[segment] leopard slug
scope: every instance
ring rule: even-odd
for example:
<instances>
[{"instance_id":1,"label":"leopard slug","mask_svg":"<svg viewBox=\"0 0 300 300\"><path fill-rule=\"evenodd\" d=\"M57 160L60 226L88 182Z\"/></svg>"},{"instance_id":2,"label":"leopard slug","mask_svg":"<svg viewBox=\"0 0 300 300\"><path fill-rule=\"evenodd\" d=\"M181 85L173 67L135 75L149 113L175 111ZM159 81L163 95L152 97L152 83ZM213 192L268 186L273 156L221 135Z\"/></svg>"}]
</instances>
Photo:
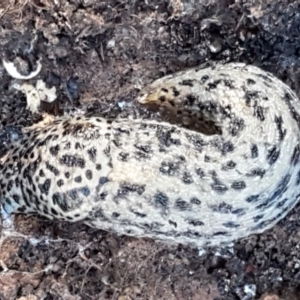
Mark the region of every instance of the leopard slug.
<instances>
[{"instance_id":1,"label":"leopard slug","mask_svg":"<svg viewBox=\"0 0 300 300\"><path fill-rule=\"evenodd\" d=\"M24 129L22 139L12 143L7 154L0 159L0 197L3 208L10 213L35 213L53 219L58 219L71 222L82 221L90 226L119 234L193 245L198 247L220 245L267 230L286 215L296 204L300 194L300 148L299 144L300 104L296 94L275 76L256 67L239 63L231 63L205 68L194 68L161 78L144 88L136 98L140 104L154 104L172 111L186 121L196 119L207 127L212 123L216 130L204 132L161 121L138 119L121 119L109 120L98 117L66 117L55 119L50 124Z\"/></svg>"}]
</instances>

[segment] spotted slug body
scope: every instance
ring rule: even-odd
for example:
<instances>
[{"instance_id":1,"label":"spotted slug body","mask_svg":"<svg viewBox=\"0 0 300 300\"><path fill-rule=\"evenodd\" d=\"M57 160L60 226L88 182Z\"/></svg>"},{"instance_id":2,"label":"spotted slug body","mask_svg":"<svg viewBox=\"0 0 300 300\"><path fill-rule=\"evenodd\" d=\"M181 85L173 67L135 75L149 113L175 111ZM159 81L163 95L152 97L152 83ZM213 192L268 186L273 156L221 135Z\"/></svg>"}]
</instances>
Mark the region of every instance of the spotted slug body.
<instances>
[{"instance_id":1,"label":"spotted slug body","mask_svg":"<svg viewBox=\"0 0 300 300\"><path fill-rule=\"evenodd\" d=\"M19 213L36 213L51 218L69 221L82 221L90 226L122 234L200 246L221 245L240 238L264 231L272 226L292 209L300 195L300 148L299 144L300 108L299 100L290 88L272 75L252 66L236 63L202 69L196 68L159 79L144 89L137 98L138 102L146 104L152 103L169 109L182 116L182 120L199 119L212 123L218 130L214 133L205 133L158 121L137 119L125 119L107 120L95 117L78 117L57 119L45 126L26 129L21 140L12 144L10 150L1 160L0 197L5 211Z\"/></svg>"}]
</instances>

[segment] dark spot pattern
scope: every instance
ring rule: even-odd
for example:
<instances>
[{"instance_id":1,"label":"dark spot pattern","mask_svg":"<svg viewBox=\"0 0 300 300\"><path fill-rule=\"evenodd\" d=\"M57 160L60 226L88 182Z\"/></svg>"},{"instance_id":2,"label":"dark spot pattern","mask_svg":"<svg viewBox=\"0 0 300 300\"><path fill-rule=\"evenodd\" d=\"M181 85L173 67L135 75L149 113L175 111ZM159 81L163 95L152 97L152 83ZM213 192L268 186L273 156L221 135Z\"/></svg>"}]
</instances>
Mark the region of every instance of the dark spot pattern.
<instances>
[{"instance_id":1,"label":"dark spot pattern","mask_svg":"<svg viewBox=\"0 0 300 300\"><path fill-rule=\"evenodd\" d=\"M56 146L51 146L49 149L49 150L51 154L51 155L56 156L58 153L60 149L60 146L58 145L54 145Z\"/></svg>"},{"instance_id":2,"label":"dark spot pattern","mask_svg":"<svg viewBox=\"0 0 300 300\"><path fill-rule=\"evenodd\" d=\"M287 130L285 129L283 129L283 120L281 116L280 117L276 116L275 117L275 122L279 136L279 140L282 141L284 140L284 138L286 135Z\"/></svg>"},{"instance_id":3,"label":"dark spot pattern","mask_svg":"<svg viewBox=\"0 0 300 300\"><path fill-rule=\"evenodd\" d=\"M191 174L188 172L184 172L182 178L183 183L188 184L192 184L194 181Z\"/></svg>"},{"instance_id":4,"label":"dark spot pattern","mask_svg":"<svg viewBox=\"0 0 300 300\"><path fill-rule=\"evenodd\" d=\"M119 213L115 212L113 212L112 215L113 218L117 219L120 215Z\"/></svg>"},{"instance_id":5,"label":"dark spot pattern","mask_svg":"<svg viewBox=\"0 0 300 300\"><path fill-rule=\"evenodd\" d=\"M300 169L297 173L296 182L297 185L300 185Z\"/></svg>"},{"instance_id":6,"label":"dark spot pattern","mask_svg":"<svg viewBox=\"0 0 300 300\"><path fill-rule=\"evenodd\" d=\"M198 136L197 135L187 134L186 136L189 141L190 142L191 142L195 149L196 150L200 152L200 154L203 150L203 147L207 145L208 145L208 143Z\"/></svg>"},{"instance_id":7,"label":"dark spot pattern","mask_svg":"<svg viewBox=\"0 0 300 300\"><path fill-rule=\"evenodd\" d=\"M137 160L141 160L148 159L152 156L150 156L151 152L151 147L148 145L144 145L136 143L134 146L137 150L136 152L135 150L135 157Z\"/></svg>"},{"instance_id":8,"label":"dark spot pattern","mask_svg":"<svg viewBox=\"0 0 300 300\"><path fill-rule=\"evenodd\" d=\"M197 99L194 95L190 94L189 93L186 97L186 100L187 104L191 106L195 104L193 103L195 103Z\"/></svg>"},{"instance_id":9,"label":"dark spot pattern","mask_svg":"<svg viewBox=\"0 0 300 300\"><path fill-rule=\"evenodd\" d=\"M60 178L57 182L57 186L60 187L64 185L64 181L61 179Z\"/></svg>"},{"instance_id":10,"label":"dark spot pattern","mask_svg":"<svg viewBox=\"0 0 300 300\"><path fill-rule=\"evenodd\" d=\"M93 178L93 174L91 170L86 170L85 174L87 179L90 180Z\"/></svg>"},{"instance_id":11,"label":"dark spot pattern","mask_svg":"<svg viewBox=\"0 0 300 300\"><path fill-rule=\"evenodd\" d=\"M65 143L64 148L64 150L70 150L71 148L71 144L72 143L69 142Z\"/></svg>"},{"instance_id":12,"label":"dark spot pattern","mask_svg":"<svg viewBox=\"0 0 300 300\"><path fill-rule=\"evenodd\" d=\"M241 133L244 129L245 127L245 123L243 119L239 118L235 118L230 121L229 129L229 133L233 136L236 136Z\"/></svg>"},{"instance_id":13,"label":"dark spot pattern","mask_svg":"<svg viewBox=\"0 0 300 300\"><path fill-rule=\"evenodd\" d=\"M51 214L55 216L59 215L58 214L58 213L52 206L51 210Z\"/></svg>"},{"instance_id":14,"label":"dark spot pattern","mask_svg":"<svg viewBox=\"0 0 300 300\"><path fill-rule=\"evenodd\" d=\"M9 192L10 192L13 186L13 180L9 180L7 184L6 191ZM35 188L35 186L32 187Z\"/></svg>"},{"instance_id":15,"label":"dark spot pattern","mask_svg":"<svg viewBox=\"0 0 300 300\"><path fill-rule=\"evenodd\" d=\"M66 197L63 194L59 193L54 193L52 197L53 204L59 206L62 211L67 212L68 210L68 206Z\"/></svg>"},{"instance_id":16,"label":"dark spot pattern","mask_svg":"<svg viewBox=\"0 0 300 300\"><path fill-rule=\"evenodd\" d=\"M275 146L271 148L268 152L267 156L267 160L270 165L272 165L276 162L279 157L280 154L280 150Z\"/></svg>"},{"instance_id":17,"label":"dark spot pattern","mask_svg":"<svg viewBox=\"0 0 300 300\"><path fill-rule=\"evenodd\" d=\"M239 208L231 210L231 213L239 216L245 215L245 209L241 208Z\"/></svg>"},{"instance_id":18,"label":"dark spot pattern","mask_svg":"<svg viewBox=\"0 0 300 300\"><path fill-rule=\"evenodd\" d=\"M222 225L227 228L236 228L240 227L240 224L238 224L234 222L228 221L230 222L223 223Z\"/></svg>"},{"instance_id":19,"label":"dark spot pattern","mask_svg":"<svg viewBox=\"0 0 300 300\"><path fill-rule=\"evenodd\" d=\"M145 218L147 215L146 214L135 210L131 208L129 210L135 215L138 217L143 218Z\"/></svg>"},{"instance_id":20,"label":"dark spot pattern","mask_svg":"<svg viewBox=\"0 0 300 300\"><path fill-rule=\"evenodd\" d=\"M220 149L222 154L225 155L230 152L234 151L234 146L232 142L231 141L227 141L227 142L222 143L222 147Z\"/></svg>"},{"instance_id":21,"label":"dark spot pattern","mask_svg":"<svg viewBox=\"0 0 300 300\"><path fill-rule=\"evenodd\" d=\"M272 83L272 79L266 75L264 74L257 74L257 76L263 79L264 79L265 82L264 82L267 86L271 86L265 83L267 82L270 83Z\"/></svg>"},{"instance_id":22,"label":"dark spot pattern","mask_svg":"<svg viewBox=\"0 0 300 300\"><path fill-rule=\"evenodd\" d=\"M260 215L255 215L257 216L253 217L253 221L256 223L264 217L264 214L258 214Z\"/></svg>"},{"instance_id":23,"label":"dark spot pattern","mask_svg":"<svg viewBox=\"0 0 300 300\"><path fill-rule=\"evenodd\" d=\"M145 185L141 185L133 184L128 182L124 182L120 184L120 188L118 190L118 195L127 195L131 193L137 193L138 195L142 195L144 193L145 189Z\"/></svg>"},{"instance_id":24,"label":"dark spot pattern","mask_svg":"<svg viewBox=\"0 0 300 300\"><path fill-rule=\"evenodd\" d=\"M299 129L300 129L300 116L298 112L297 113L292 103L293 99L289 92L286 92L283 98L288 107L293 119L295 120Z\"/></svg>"},{"instance_id":25,"label":"dark spot pattern","mask_svg":"<svg viewBox=\"0 0 300 300\"><path fill-rule=\"evenodd\" d=\"M209 76L207 75L205 75L201 77L201 82L204 84L208 79L209 81Z\"/></svg>"},{"instance_id":26,"label":"dark spot pattern","mask_svg":"<svg viewBox=\"0 0 300 300\"><path fill-rule=\"evenodd\" d=\"M161 126L158 126L158 128L156 134L157 137L159 142L161 145L162 146L171 147L169 146L174 145L178 146L182 144L181 143L179 139L176 139L172 138L172 132L173 134L176 130L176 128L174 126L173 128L169 130L165 129Z\"/></svg>"},{"instance_id":27,"label":"dark spot pattern","mask_svg":"<svg viewBox=\"0 0 300 300\"><path fill-rule=\"evenodd\" d=\"M264 108L260 106L256 106L254 109L254 115L258 120L263 121L265 120L265 110Z\"/></svg>"},{"instance_id":28,"label":"dark spot pattern","mask_svg":"<svg viewBox=\"0 0 300 300\"><path fill-rule=\"evenodd\" d=\"M18 195L13 195L12 197L14 201L18 204L20 203L20 196Z\"/></svg>"},{"instance_id":29,"label":"dark spot pattern","mask_svg":"<svg viewBox=\"0 0 300 300\"><path fill-rule=\"evenodd\" d=\"M212 177L212 178L214 182L214 183L211 184L211 188L215 191L220 194L224 194L228 189L228 187L216 176L218 175L214 173Z\"/></svg>"},{"instance_id":30,"label":"dark spot pattern","mask_svg":"<svg viewBox=\"0 0 300 300\"><path fill-rule=\"evenodd\" d=\"M205 174L202 168L197 168L196 170L196 174L201 178L202 178L206 175Z\"/></svg>"},{"instance_id":31,"label":"dark spot pattern","mask_svg":"<svg viewBox=\"0 0 300 300\"><path fill-rule=\"evenodd\" d=\"M190 79L186 79L188 80L184 80L180 82L179 81L179 85L187 86L192 87L193 87L193 84L194 80Z\"/></svg>"},{"instance_id":32,"label":"dark spot pattern","mask_svg":"<svg viewBox=\"0 0 300 300\"><path fill-rule=\"evenodd\" d=\"M180 169L180 165L176 162L169 162L163 161L160 166L159 171L163 174L170 176L174 176L177 175Z\"/></svg>"},{"instance_id":33,"label":"dark spot pattern","mask_svg":"<svg viewBox=\"0 0 300 300\"><path fill-rule=\"evenodd\" d=\"M70 155L64 154L60 159L60 163L69 167L75 167L84 168L85 166L85 160L81 157L77 155Z\"/></svg>"},{"instance_id":34,"label":"dark spot pattern","mask_svg":"<svg viewBox=\"0 0 300 300\"><path fill-rule=\"evenodd\" d=\"M234 89L235 88L234 81L232 80L224 79L223 81L225 86L231 88L229 89Z\"/></svg>"},{"instance_id":35,"label":"dark spot pattern","mask_svg":"<svg viewBox=\"0 0 300 300\"><path fill-rule=\"evenodd\" d=\"M102 192L99 196L100 200L105 200L106 196L107 198L108 192Z\"/></svg>"},{"instance_id":36,"label":"dark spot pattern","mask_svg":"<svg viewBox=\"0 0 300 300\"><path fill-rule=\"evenodd\" d=\"M82 177L79 175L78 177L77 175L74 179L75 182L80 183L82 181Z\"/></svg>"},{"instance_id":37,"label":"dark spot pattern","mask_svg":"<svg viewBox=\"0 0 300 300\"><path fill-rule=\"evenodd\" d=\"M118 156L118 158L119 160L124 162L128 161L128 159L130 155L130 153L126 152L120 152Z\"/></svg>"},{"instance_id":38,"label":"dark spot pattern","mask_svg":"<svg viewBox=\"0 0 300 300\"><path fill-rule=\"evenodd\" d=\"M200 220L190 220L189 219L188 224L195 226L203 226L204 224L205 223Z\"/></svg>"},{"instance_id":39,"label":"dark spot pattern","mask_svg":"<svg viewBox=\"0 0 300 300\"><path fill-rule=\"evenodd\" d=\"M94 147L91 148L87 150L87 151L89 158L92 162L95 162L96 161L97 151Z\"/></svg>"},{"instance_id":40,"label":"dark spot pattern","mask_svg":"<svg viewBox=\"0 0 300 300\"><path fill-rule=\"evenodd\" d=\"M18 208L18 212L23 213L25 213L27 211L27 207L25 206L26 205L22 206Z\"/></svg>"},{"instance_id":41,"label":"dark spot pattern","mask_svg":"<svg viewBox=\"0 0 300 300\"><path fill-rule=\"evenodd\" d=\"M207 85L207 89L209 90L213 90L217 88L217 84L216 81L214 82L208 82Z\"/></svg>"},{"instance_id":42,"label":"dark spot pattern","mask_svg":"<svg viewBox=\"0 0 300 300\"><path fill-rule=\"evenodd\" d=\"M252 195L246 198L246 202L251 203L255 203L259 201L260 201L260 195Z\"/></svg>"},{"instance_id":43,"label":"dark spot pattern","mask_svg":"<svg viewBox=\"0 0 300 300\"><path fill-rule=\"evenodd\" d=\"M169 199L166 194L165 194L161 192L157 192L154 196L154 201L156 205L156 206L164 208L167 208L169 203Z\"/></svg>"},{"instance_id":44,"label":"dark spot pattern","mask_svg":"<svg viewBox=\"0 0 300 300\"><path fill-rule=\"evenodd\" d=\"M246 188L246 183L243 181L236 181L232 183L231 187L236 190L241 190Z\"/></svg>"},{"instance_id":45,"label":"dark spot pattern","mask_svg":"<svg viewBox=\"0 0 300 300\"><path fill-rule=\"evenodd\" d=\"M46 179L43 184L39 184L38 187L40 190L42 194L48 195L51 184L51 179Z\"/></svg>"},{"instance_id":46,"label":"dark spot pattern","mask_svg":"<svg viewBox=\"0 0 300 300\"><path fill-rule=\"evenodd\" d=\"M284 199L278 202L276 206L276 208L280 208L279 209L283 207L288 201L288 200L289 199L285 198Z\"/></svg>"},{"instance_id":47,"label":"dark spot pattern","mask_svg":"<svg viewBox=\"0 0 300 300\"><path fill-rule=\"evenodd\" d=\"M181 211L189 210L191 206L190 205L190 204L182 199L180 199L180 198L176 200L175 203L175 208Z\"/></svg>"},{"instance_id":48,"label":"dark spot pattern","mask_svg":"<svg viewBox=\"0 0 300 300\"><path fill-rule=\"evenodd\" d=\"M253 144L255 145L252 145L250 150L251 152L251 157L253 158L257 158L259 154L258 152L258 148L257 145Z\"/></svg>"},{"instance_id":49,"label":"dark spot pattern","mask_svg":"<svg viewBox=\"0 0 300 300\"><path fill-rule=\"evenodd\" d=\"M175 107L175 102L172 100L170 100L169 103L172 107Z\"/></svg>"},{"instance_id":50,"label":"dark spot pattern","mask_svg":"<svg viewBox=\"0 0 300 300\"><path fill-rule=\"evenodd\" d=\"M177 227L177 223L171 220L169 220L169 224L175 227L176 229Z\"/></svg>"},{"instance_id":51,"label":"dark spot pattern","mask_svg":"<svg viewBox=\"0 0 300 300\"><path fill-rule=\"evenodd\" d=\"M257 176L261 178L263 178L266 172L267 171L261 168L256 168L252 170L245 175L248 177L253 177Z\"/></svg>"},{"instance_id":52,"label":"dark spot pattern","mask_svg":"<svg viewBox=\"0 0 300 300\"><path fill-rule=\"evenodd\" d=\"M99 180L99 184L102 185L103 185L108 182L109 182L109 179L106 177L101 177Z\"/></svg>"},{"instance_id":53,"label":"dark spot pattern","mask_svg":"<svg viewBox=\"0 0 300 300\"><path fill-rule=\"evenodd\" d=\"M265 221L263 221L259 223L253 227L252 226L251 231L256 231L266 227L267 226L272 223L278 218L279 218L280 214L279 215L276 219L275 217L271 219L269 219Z\"/></svg>"},{"instance_id":54,"label":"dark spot pattern","mask_svg":"<svg viewBox=\"0 0 300 300\"><path fill-rule=\"evenodd\" d=\"M223 170L230 170L235 168L236 167L236 163L233 161L231 160L227 162L225 166L222 167Z\"/></svg>"},{"instance_id":55,"label":"dark spot pattern","mask_svg":"<svg viewBox=\"0 0 300 300\"><path fill-rule=\"evenodd\" d=\"M193 204L197 205L201 205L201 202L198 198L194 197L190 199L190 203Z\"/></svg>"},{"instance_id":56,"label":"dark spot pattern","mask_svg":"<svg viewBox=\"0 0 300 300\"><path fill-rule=\"evenodd\" d=\"M228 232L222 231L217 231L219 232L215 232L214 231L213 236L228 236Z\"/></svg>"},{"instance_id":57,"label":"dark spot pattern","mask_svg":"<svg viewBox=\"0 0 300 300\"><path fill-rule=\"evenodd\" d=\"M56 176L60 175L59 174L59 170L48 162L46 162L46 169L47 169L51 172Z\"/></svg>"},{"instance_id":58,"label":"dark spot pattern","mask_svg":"<svg viewBox=\"0 0 300 300\"><path fill-rule=\"evenodd\" d=\"M294 149L293 154L291 158L291 164L294 166L298 164L299 163L300 151L300 146L298 143L297 145Z\"/></svg>"},{"instance_id":59,"label":"dark spot pattern","mask_svg":"<svg viewBox=\"0 0 300 300\"><path fill-rule=\"evenodd\" d=\"M249 78L246 80L246 81L248 85L253 85L257 83L253 80L254 79Z\"/></svg>"},{"instance_id":60,"label":"dark spot pattern","mask_svg":"<svg viewBox=\"0 0 300 300\"><path fill-rule=\"evenodd\" d=\"M198 105L198 106L200 110L209 114L218 115L219 111L219 104L217 102L213 101L208 101L206 102L200 102Z\"/></svg>"},{"instance_id":61,"label":"dark spot pattern","mask_svg":"<svg viewBox=\"0 0 300 300\"><path fill-rule=\"evenodd\" d=\"M228 204L223 201L223 202L217 205L211 205L210 208L211 208L213 212L217 212L219 213L226 214L231 213L232 209L232 205Z\"/></svg>"},{"instance_id":62,"label":"dark spot pattern","mask_svg":"<svg viewBox=\"0 0 300 300\"><path fill-rule=\"evenodd\" d=\"M245 95L246 103L249 107L250 106L252 101L255 100L259 100L259 91L246 91Z\"/></svg>"},{"instance_id":63,"label":"dark spot pattern","mask_svg":"<svg viewBox=\"0 0 300 300\"><path fill-rule=\"evenodd\" d=\"M211 161L211 157L207 155L205 155L204 158L204 162L210 162Z\"/></svg>"},{"instance_id":64,"label":"dark spot pattern","mask_svg":"<svg viewBox=\"0 0 300 300\"><path fill-rule=\"evenodd\" d=\"M283 195L286 191L288 187L289 181L290 183L291 176L290 174L286 174L281 180L275 189L275 190L272 194L268 199L268 201L272 203L283 196Z\"/></svg>"},{"instance_id":65,"label":"dark spot pattern","mask_svg":"<svg viewBox=\"0 0 300 300\"><path fill-rule=\"evenodd\" d=\"M77 189L71 189L67 191L67 195L74 201L78 198L78 193Z\"/></svg>"},{"instance_id":66,"label":"dark spot pattern","mask_svg":"<svg viewBox=\"0 0 300 300\"><path fill-rule=\"evenodd\" d=\"M178 97L180 94L180 92L175 88L177 87L172 87L173 95L174 97Z\"/></svg>"},{"instance_id":67,"label":"dark spot pattern","mask_svg":"<svg viewBox=\"0 0 300 300\"><path fill-rule=\"evenodd\" d=\"M10 206L12 204L10 199L9 198L5 198L5 200L6 204Z\"/></svg>"}]
</instances>

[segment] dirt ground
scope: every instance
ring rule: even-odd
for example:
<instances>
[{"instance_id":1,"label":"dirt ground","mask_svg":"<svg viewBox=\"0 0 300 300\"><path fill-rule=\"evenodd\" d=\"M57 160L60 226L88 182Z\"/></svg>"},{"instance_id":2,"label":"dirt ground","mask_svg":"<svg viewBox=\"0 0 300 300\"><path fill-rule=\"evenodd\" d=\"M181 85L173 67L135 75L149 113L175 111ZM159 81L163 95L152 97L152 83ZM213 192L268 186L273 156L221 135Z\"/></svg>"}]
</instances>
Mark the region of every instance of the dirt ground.
<instances>
[{"instance_id":1,"label":"dirt ground","mask_svg":"<svg viewBox=\"0 0 300 300\"><path fill-rule=\"evenodd\" d=\"M0 153L4 153L7 140L7 130L17 130L16 126L26 126L41 120L43 111L52 115L71 114L98 114L102 116L140 116L158 119L158 115L136 107L133 100L139 89L155 79L167 74L206 62L226 61L243 62L256 65L275 74L300 94L300 5L299 1L262 1L156 0L106 0L2 0L0 4L0 57L15 63L24 74L29 74L41 58L42 70L38 76L28 81L33 84L39 79L45 80L48 87L56 87L59 98L53 103L42 103L40 111L33 114L27 108L25 95L13 87L20 82L10 76L0 64ZM2 226L0 242L0 299L18 300L53 299L75 300L80 299L114 299L118 300L149 299L166 299L249 300L253 299L270 300L300 300L300 205L279 224L264 234L237 241L231 249L209 249L205 252L181 245L167 245L150 240L121 237L80 224L67 224L30 216L16 216L13 231Z\"/></svg>"}]
</instances>

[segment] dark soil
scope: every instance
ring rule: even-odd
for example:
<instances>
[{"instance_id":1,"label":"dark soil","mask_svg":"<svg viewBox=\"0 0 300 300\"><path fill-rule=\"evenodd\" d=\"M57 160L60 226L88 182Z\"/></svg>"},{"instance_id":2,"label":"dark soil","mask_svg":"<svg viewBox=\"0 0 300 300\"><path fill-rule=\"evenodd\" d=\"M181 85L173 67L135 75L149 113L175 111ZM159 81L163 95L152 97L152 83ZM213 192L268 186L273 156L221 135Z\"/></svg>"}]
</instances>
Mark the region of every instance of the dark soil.
<instances>
[{"instance_id":1,"label":"dark soil","mask_svg":"<svg viewBox=\"0 0 300 300\"><path fill-rule=\"evenodd\" d=\"M300 94L299 66L300 44L300 4L295 1L228 1L158 0L151 1L119 0L100 1L96 0L36 0L18 1L2 0L0 6L0 54L2 58L20 63L25 73L35 68L38 59L42 58L43 67L40 74L28 82L33 83L42 78L49 87L56 86L60 99L50 104L43 102L39 113L33 114L26 109L26 97L12 86L19 81L10 77L1 64L0 99L0 151L4 151L13 134L20 134L17 126L26 126L41 120L44 112L52 115L92 113L107 117L137 115L154 118L159 116L135 106L133 100L139 89L149 82L166 74L199 64L220 61L244 62L258 66L273 73ZM139 299L217 299L236 300L240 299L293 300L300 299L300 250L299 206L274 228L263 234L236 242L231 249L211 249L204 253L183 245L172 246L144 239L121 237L78 224L55 222L36 217L17 216L14 221L15 231L9 231L3 227L0 242L0 299L48 299L116 299L120 300Z\"/></svg>"}]
</instances>

